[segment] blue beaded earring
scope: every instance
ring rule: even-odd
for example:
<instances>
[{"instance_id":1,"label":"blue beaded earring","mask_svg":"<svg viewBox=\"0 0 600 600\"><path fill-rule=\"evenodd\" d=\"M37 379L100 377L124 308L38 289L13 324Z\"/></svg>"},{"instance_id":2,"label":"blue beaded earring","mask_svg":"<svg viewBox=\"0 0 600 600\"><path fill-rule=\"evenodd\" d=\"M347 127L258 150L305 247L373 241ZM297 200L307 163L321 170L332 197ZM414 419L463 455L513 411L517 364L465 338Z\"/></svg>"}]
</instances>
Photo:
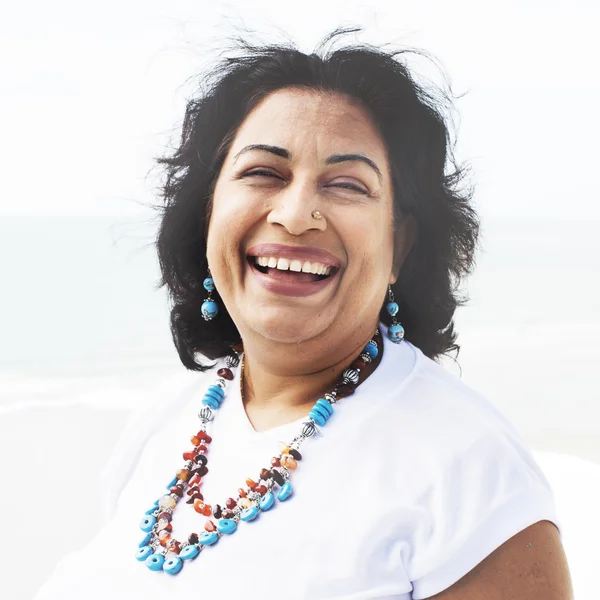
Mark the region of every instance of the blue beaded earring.
<instances>
[{"instance_id":1,"label":"blue beaded earring","mask_svg":"<svg viewBox=\"0 0 600 600\"><path fill-rule=\"evenodd\" d=\"M201 307L201 313L203 317L206 321L212 320L218 313L218 306L215 300L212 299L212 293L215 289L214 282L211 276L210 277L210 268L208 272L209 276L203 282L203 286L207 293L207 297L204 301Z\"/></svg>"},{"instance_id":2,"label":"blue beaded earring","mask_svg":"<svg viewBox=\"0 0 600 600\"><path fill-rule=\"evenodd\" d=\"M388 328L388 338L395 343L400 343L403 341L405 332L404 328L401 324L397 322L396 316L399 310L399 306L395 301L391 286L389 284L389 301L386 305L386 310L392 318L392 323Z\"/></svg>"}]
</instances>

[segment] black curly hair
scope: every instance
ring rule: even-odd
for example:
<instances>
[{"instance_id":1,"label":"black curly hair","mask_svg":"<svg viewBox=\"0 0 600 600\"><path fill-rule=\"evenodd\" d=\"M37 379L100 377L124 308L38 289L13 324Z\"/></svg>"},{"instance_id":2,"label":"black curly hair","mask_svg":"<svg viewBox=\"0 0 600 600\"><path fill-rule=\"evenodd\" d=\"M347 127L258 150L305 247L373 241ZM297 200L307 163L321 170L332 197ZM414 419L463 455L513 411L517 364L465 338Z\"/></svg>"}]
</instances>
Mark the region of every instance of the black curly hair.
<instances>
[{"instance_id":1,"label":"black curly hair","mask_svg":"<svg viewBox=\"0 0 600 600\"><path fill-rule=\"evenodd\" d=\"M459 295L459 284L473 269L480 228L479 218L471 204L472 188L463 185L466 167L455 162L450 128L452 104L450 94L431 84L428 89L417 82L401 58L411 52L429 58L422 50L405 49L388 52L366 44L333 47L340 38L361 28L337 29L324 39L309 56L290 44L255 45L237 37L235 51L217 63L204 77L196 97L187 102L179 146L168 155L155 159L165 173L160 189L160 224L156 242L161 275L160 286L167 286L171 303L171 332L182 363L191 371L210 368L198 360L198 354L211 360L227 355L241 336L221 302L218 318L206 322L199 311L206 294L202 284L207 272L206 244L212 197L220 170L238 129L250 111L270 93L289 86L344 94L359 100L379 128L387 148L393 184L395 225L403 214L413 215L418 228L418 240L404 261L393 289L406 338L431 359L459 349L453 319L456 308L468 299ZM380 320L388 324L392 321L382 306Z\"/></svg>"}]
</instances>

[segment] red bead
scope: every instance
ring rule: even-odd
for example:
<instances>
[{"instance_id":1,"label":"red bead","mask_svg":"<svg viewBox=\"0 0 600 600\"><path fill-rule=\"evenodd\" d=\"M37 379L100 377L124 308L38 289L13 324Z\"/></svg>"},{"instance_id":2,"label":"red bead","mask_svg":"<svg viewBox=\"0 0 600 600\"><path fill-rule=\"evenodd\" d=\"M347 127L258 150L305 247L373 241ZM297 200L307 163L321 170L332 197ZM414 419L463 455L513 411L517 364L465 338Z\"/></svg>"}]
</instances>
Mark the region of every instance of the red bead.
<instances>
[{"instance_id":1,"label":"red bead","mask_svg":"<svg viewBox=\"0 0 600 600\"><path fill-rule=\"evenodd\" d=\"M274 457L271 460L271 465L275 467L279 467L280 466L280 462L278 458Z\"/></svg>"},{"instance_id":2,"label":"red bead","mask_svg":"<svg viewBox=\"0 0 600 600\"><path fill-rule=\"evenodd\" d=\"M206 445L202 444L201 445L197 447L197 451L200 452L206 452L208 449Z\"/></svg>"},{"instance_id":3,"label":"red bead","mask_svg":"<svg viewBox=\"0 0 600 600\"><path fill-rule=\"evenodd\" d=\"M267 491L267 490L266 486L262 485L258 485L255 490L256 492L261 494L261 496L265 494Z\"/></svg>"},{"instance_id":4,"label":"red bead","mask_svg":"<svg viewBox=\"0 0 600 600\"><path fill-rule=\"evenodd\" d=\"M200 438L197 436L192 436L190 440L193 445L196 446L200 443Z\"/></svg>"},{"instance_id":5,"label":"red bead","mask_svg":"<svg viewBox=\"0 0 600 600\"><path fill-rule=\"evenodd\" d=\"M200 440L202 440L208 444L212 442L212 437L204 431L203 432L202 430L198 432L196 437Z\"/></svg>"},{"instance_id":6,"label":"red bead","mask_svg":"<svg viewBox=\"0 0 600 600\"><path fill-rule=\"evenodd\" d=\"M198 534L194 533L191 533L188 538L188 542L191 544L197 544L198 542Z\"/></svg>"},{"instance_id":7,"label":"red bead","mask_svg":"<svg viewBox=\"0 0 600 600\"><path fill-rule=\"evenodd\" d=\"M197 488L192 488L194 489L188 490L187 495L191 496L194 499L199 499L203 501L204 499L202 493L199 492Z\"/></svg>"},{"instance_id":8,"label":"red bead","mask_svg":"<svg viewBox=\"0 0 600 600\"><path fill-rule=\"evenodd\" d=\"M196 473L193 476L188 482L190 486L195 486L200 483L201 479L200 475Z\"/></svg>"},{"instance_id":9,"label":"red bead","mask_svg":"<svg viewBox=\"0 0 600 600\"><path fill-rule=\"evenodd\" d=\"M208 473L208 468L205 466L200 466L191 470L190 473L192 477L197 474L201 477L202 477Z\"/></svg>"},{"instance_id":10,"label":"red bead","mask_svg":"<svg viewBox=\"0 0 600 600\"><path fill-rule=\"evenodd\" d=\"M172 520L172 516L171 513L165 511L165 512L160 513L157 518L159 520L163 519L169 522Z\"/></svg>"},{"instance_id":11,"label":"red bead","mask_svg":"<svg viewBox=\"0 0 600 600\"><path fill-rule=\"evenodd\" d=\"M233 380L234 376L232 372L229 368L222 368L217 371L217 375L222 378L229 380Z\"/></svg>"},{"instance_id":12,"label":"red bead","mask_svg":"<svg viewBox=\"0 0 600 600\"><path fill-rule=\"evenodd\" d=\"M256 488L257 484L252 479L248 478L247 480L246 478L246 483L249 488L253 490Z\"/></svg>"},{"instance_id":13,"label":"red bead","mask_svg":"<svg viewBox=\"0 0 600 600\"><path fill-rule=\"evenodd\" d=\"M193 461L196 455L196 452L189 451L191 452L184 452L183 455L183 459L187 461Z\"/></svg>"},{"instance_id":14,"label":"red bead","mask_svg":"<svg viewBox=\"0 0 600 600\"><path fill-rule=\"evenodd\" d=\"M352 363L351 367L355 369L361 370L365 370L366 364L364 360L360 358L358 358Z\"/></svg>"},{"instance_id":15,"label":"red bead","mask_svg":"<svg viewBox=\"0 0 600 600\"><path fill-rule=\"evenodd\" d=\"M271 476L271 472L267 469L262 469L260 475L260 479L264 480L268 480Z\"/></svg>"},{"instance_id":16,"label":"red bead","mask_svg":"<svg viewBox=\"0 0 600 600\"><path fill-rule=\"evenodd\" d=\"M337 398L343 398L352 395L355 391L354 387L348 384L339 384L335 389Z\"/></svg>"},{"instance_id":17,"label":"red bead","mask_svg":"<svg viewBox=\"0 0 600 600\"><path fill-rule=\"evenodd\" d=\"M166 546L167 550L168 550L178 555L181 549L181 543L174 539L172 539L167 542Z\"/></svg>"},{"instance_id":18,"label":"red bead","mask_svg":"<svg viewBox=\"0 0 600 600\"><path fill-rule=\"evenodd\" d=\"M216 526L213 521L207 520L205 523L204 527L206 531L211 532L213 532L217 530Z\"/></svg>"},{"instance_id":19,"label":"red bead","mask_svg":"<svg viewBox=\"0 0 600 600\"><path fill-rule=\"evenodd\" d=\"M210 506L203 503L203 501L197 498L194 502L194 510L199 513L205 516L211 516L212 514L212 510Z\"/></svg>"},{"instance_id":20,"label":"red bead","mask_svg":"<svg viewBox=\"0 0 600 600\"><path fill-rule=\"evenodd\" d=\"M181 498L183 496L183 492L180 487L174 486L170 488L169 493L176 495Z\"/></svg>"},{"instance_id":21,"label":"red bead","mask_svg":"<svg viewBox=\"0 0 600 600\"><path fill-rule=\"evenodd\" d=\"M238 490L238 494L241 498L245 498L247 497L247 493L246 492L243 488L239 488Z\"/></svg>"},{"instance_id":22,"label":"red bead","mask_svg":"<svg viewBox=\"0 0 600 600\"><path fill-rule=\"evenodd\" d=\"M226 505L228 509L234 509L237 504L237 503L233 498L229 498L226 502Z\"/></svg>"}]
</instances>

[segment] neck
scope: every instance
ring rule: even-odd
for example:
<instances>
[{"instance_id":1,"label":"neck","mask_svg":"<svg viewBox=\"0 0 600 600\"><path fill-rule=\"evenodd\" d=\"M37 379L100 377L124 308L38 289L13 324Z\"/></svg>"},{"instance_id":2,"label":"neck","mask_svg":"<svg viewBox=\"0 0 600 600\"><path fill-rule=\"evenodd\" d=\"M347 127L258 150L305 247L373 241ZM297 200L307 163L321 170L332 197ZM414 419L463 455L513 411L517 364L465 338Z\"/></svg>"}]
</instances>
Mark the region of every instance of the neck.
<instances>
[{"instance_id":1,"label":"neck","mask_svg":"<svg viewBox=\"0 0 600 600\"><path fill-rule=\"evenodd\" d=\"M268 340L255 339L251 336L244 338L244 367L242 383L242 394L247 415L256 430L262 430L295 420L306 414L318 397L331 390L340 379L343 372L362 351L375 332L377 324L368 325L347 336L338 346L332 346L328 340L314 340L309 343L292 346L274 343ZM361 372L361 381L374 369ZM383 345L379 342L380 354L374 366L381 359ZM315 347L326 348L320 352Z\"/></svg>"}]
</instances>

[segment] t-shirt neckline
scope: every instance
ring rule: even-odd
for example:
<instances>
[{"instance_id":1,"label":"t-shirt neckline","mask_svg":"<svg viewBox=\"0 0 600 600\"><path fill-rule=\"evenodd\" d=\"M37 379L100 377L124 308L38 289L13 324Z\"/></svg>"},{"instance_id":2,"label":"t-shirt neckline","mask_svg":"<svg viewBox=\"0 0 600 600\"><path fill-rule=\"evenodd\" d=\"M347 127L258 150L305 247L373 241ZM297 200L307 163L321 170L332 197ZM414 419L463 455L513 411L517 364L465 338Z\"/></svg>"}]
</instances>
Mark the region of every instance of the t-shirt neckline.
<instances>
[{"instance_id":1,"label":"t-shirt neckline","mask_svg":"<svg viewBox=\"0 0 600 600\"><path fill-rule=\"evenodd\" d=\"M422 358L422 353L408 341L404 340L399 344L393 343L387 337L384 329L386 325L380 323L379 328L384 348L382 359L376 370L358 387L353 395L344 399L336 406L336 410L345 405L354 404L368 396L396 396L399 392L398 388L406 385L418 369ZM230 386L229 401L236 424L237 433L253 440L268 439L274 437L281 438L298 432L301 425L308 417L308 413L297 419L262 431L257 431L253 426L247 414L242 401L240 386L241 369L237 368ZM362 402L361 411L369 411L369 406L368 402Z\"/></svg>"}]
</instances>

